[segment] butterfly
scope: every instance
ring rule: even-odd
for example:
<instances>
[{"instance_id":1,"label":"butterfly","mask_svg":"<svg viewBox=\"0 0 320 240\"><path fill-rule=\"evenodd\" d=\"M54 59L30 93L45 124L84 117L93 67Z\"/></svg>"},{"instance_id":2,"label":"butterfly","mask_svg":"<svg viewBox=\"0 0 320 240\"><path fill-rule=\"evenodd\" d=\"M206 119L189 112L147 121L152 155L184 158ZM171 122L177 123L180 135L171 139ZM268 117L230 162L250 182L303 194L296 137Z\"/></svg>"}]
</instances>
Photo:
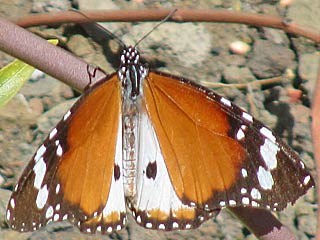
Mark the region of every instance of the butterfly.
<instances>
[{"instance_id":1,"label":"butterfly","mask_svg":"<svg viewBox=\"0 0 320 240\"><path fill-rule=\"evenodd\" d=\"M191 229L199 227L202 223L216 215L222 208L239 206L280 210L284 209L288 203L293 203L310 188L314 185L314 180L297 154L267 127L227 99L204 87L186 79L161 72L153 71L140 62L140 55L136 47L129 46L124 48L121 54L119 69L92 86L88 87L80 98L51 132L38 149L25 169L13 191L7 207L6 218L10 227L21 232L37 230L52 221L61 221L68 220L85 233L110 233L121 230L127 224L127 213L129 209L137 223L145 228L163 230Z\"/></svg>"}]
</instances>

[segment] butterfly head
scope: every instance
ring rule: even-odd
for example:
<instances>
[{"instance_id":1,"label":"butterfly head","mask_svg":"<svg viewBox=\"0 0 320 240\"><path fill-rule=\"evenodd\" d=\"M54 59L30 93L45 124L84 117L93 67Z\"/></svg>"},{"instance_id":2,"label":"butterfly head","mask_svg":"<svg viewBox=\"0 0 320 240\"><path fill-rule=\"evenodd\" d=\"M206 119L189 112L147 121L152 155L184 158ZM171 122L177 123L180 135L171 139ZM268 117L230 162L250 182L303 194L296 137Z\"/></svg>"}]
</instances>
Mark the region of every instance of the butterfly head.
<instances>
[{"instance_id":1,"label":"butterfly head","mask_svg":"<svg viewBox=\"0 0 320 240\"><path fill-rule=\"evenodd\" d=\"M142 81L146 76L148 71L147 67L140 62L140 55L135 47L130 46L123 49L120 59L121 61L120 67L118 71L118 76L122 83L124 93L123 96L132 100L134 100L141 95L142 91Z\"/></svg>"}]
</instances>

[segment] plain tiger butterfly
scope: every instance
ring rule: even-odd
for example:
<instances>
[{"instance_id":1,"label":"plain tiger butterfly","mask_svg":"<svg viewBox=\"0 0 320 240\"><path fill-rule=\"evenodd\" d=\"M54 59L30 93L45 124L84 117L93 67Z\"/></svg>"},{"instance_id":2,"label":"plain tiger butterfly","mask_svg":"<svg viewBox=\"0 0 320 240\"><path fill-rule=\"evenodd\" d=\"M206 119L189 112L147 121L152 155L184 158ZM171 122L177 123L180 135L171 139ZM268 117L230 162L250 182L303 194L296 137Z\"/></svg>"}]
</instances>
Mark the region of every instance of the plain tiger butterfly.
<instances>
[{"instance_id":1,"label":"plain tiger butterfly","mask_svg":"<svg viewBox=\"0 0 320 240\"><path fill-rule=\"evenodd\" d=\"M60 221L69 220L83 232L90 233L111 233L122 229L127 221L127 206L139 225L149 229L172 230L195 228L218 213L221 208L239 206L283 210L289 203L293 203L311 187L314 186L314 181L297 154L268 128L225 98L206 88L186 79L151 70L140 62L140 55L135 47L124 47L120 59L121 63L118 71L86 89L83 95L63 117L36 152L27 166L14 189L7 208L6 217L10 227L21 232L37 230L52 221Z\"/></svg>"}]
</instances>

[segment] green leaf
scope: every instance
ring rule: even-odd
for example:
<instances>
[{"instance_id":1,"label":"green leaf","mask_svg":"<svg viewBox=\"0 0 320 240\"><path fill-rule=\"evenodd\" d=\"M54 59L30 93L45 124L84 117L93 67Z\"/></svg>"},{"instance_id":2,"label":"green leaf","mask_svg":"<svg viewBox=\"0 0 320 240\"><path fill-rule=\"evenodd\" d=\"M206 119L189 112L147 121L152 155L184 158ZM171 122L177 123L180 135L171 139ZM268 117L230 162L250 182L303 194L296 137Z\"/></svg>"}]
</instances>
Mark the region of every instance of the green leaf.
<instances>
[{"instance_id":1,"label":"green leaf","mask_svg":"<svg viewBox=\"0 0 320 240\"><path fill-rule=\"evenodd\" d=\"M4 106L5 104L13 98L23 85L31 76L35 69L35 68L19 60L14 60L14 61L10 63L6 66L1 69L0 70L0 107ZM53 40L48 40L48 42L53 43L51 44L57 45L59 40L55 39L51 39Z\"/></svg>"}]
</instances>

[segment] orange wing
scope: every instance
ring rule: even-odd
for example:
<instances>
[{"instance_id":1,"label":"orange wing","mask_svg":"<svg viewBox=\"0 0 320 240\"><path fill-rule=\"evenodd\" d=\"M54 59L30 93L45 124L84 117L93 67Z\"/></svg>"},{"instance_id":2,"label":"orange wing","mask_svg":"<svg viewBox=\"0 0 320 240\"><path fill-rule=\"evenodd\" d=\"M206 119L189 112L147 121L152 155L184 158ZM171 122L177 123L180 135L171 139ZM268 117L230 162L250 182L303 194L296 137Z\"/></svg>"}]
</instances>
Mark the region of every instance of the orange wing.
<instances>
[{"instance_id":1,"label":"orange wing","mask_svg":"<svg viewBox=\"0 0 320 240\"><path fill-rule=\"evenodd\" d=\"M23 173L10 199L7 212L7 219L13 228L22 231L28 231L35 230L50 221L61 221L67 219L72 220L82 231L91 232L97 231L108 232L123 226L125 219L125 206L123 190L122 177L119 173L122 169L121 127L119 124L121 108L121 87L118 77L114 74L109 78L89 89L77 102L52 131L44 143L40 147Z\"/></svg>"},{"instance_id":2,"label":"orange wing","mask_svg":"<svg viewBox=\"0 0 320 240\"><path fill-rule=\"evenodd\" d=\"M287 202L293 202L313 184L312 179L297 155L284 143L279 139L267 128L226 99L205 88L185 80L161 73L150 72L144 83L144 90L146 109L155 130L170 178L175 191L184 204L210 210L228 206L242 206L267 207L280 210L286 206ZM297 174L287 174L288 168Z\"/></svg>"}]
</instances>

